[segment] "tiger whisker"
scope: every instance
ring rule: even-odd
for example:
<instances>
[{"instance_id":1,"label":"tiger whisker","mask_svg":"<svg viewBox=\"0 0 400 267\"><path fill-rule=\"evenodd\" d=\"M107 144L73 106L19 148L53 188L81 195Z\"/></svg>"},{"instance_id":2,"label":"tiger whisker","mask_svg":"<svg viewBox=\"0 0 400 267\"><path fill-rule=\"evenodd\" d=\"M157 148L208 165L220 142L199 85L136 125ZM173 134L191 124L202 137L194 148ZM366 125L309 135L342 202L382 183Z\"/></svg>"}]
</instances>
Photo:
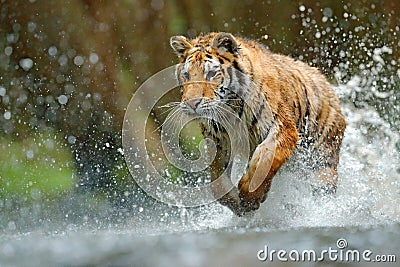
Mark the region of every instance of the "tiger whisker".
<instances>
[{"instance_id":1,"label":"tiger whisker","mask_svg":"<svg viewBox=\"0 0 400 267\"><path fill-rule=\"evenodd\" d=\"M218 118L218 120L213 122L216 126L219 133L221 131L219 125L218 121L219 122L220 121L218 111L217 109L211 109L212 116L210 117L214 118Z\"/></svg>"},{"instance_id":2,"label":"tiger whisker","mask_svg":"<svg viewBox=\"0 0 400 267\"><path fill-rule=\"evenodd\" d=\"M173 107L177 106L181 104L181 102L171 102L164 105L156 107L159 109Z\"/></svg>"},{"instance_id":3,"label":"tiger whisker","mask_svg":"<svg viewBox=\"0 0 400 267\"><path fill-rule=\"evenodd\" d=\"M227 112L232 115L236 118L238 117L236 113L235 114L233 110L229 110L223 106L221 105L216 106L220 109L225 110L223 111Z\"/></svg>"},{"instance_id":4,"label":"tiger whisker","mask_svg":"<svg viewBox=\"0 0 400 267\"><path fill-rule=\"evenodd\" d=\"M158 131L166 125L169 125L165 123L170 123L168 122L173 121L176 116L182 113L182 108L177 108L171 113L173 114L169 114L163 123L152 132L154 132Z\"/></svg>"},{"instance_id":5,"label":"tiger whisker","mask_svg":"<svg viewBox=\"0 0 400 267\"><path fill-rule=\"evenodd\" d=\"M169 112L176 107L173 106L168 108L166 108L168 109L159 114L162 115L166 113Z\"/></svg>"},{"instance_id":6,"label":"tiger whisker","mask_svg":"<svg viewBox=\"0 0 400 267\"><path fill-rule=\"evenodd\" d=\"M237 98L231 98L227 99L220 99L219 101L223 102L234 101L243 101L243 99Z\"/></svg>"}]
</instances>

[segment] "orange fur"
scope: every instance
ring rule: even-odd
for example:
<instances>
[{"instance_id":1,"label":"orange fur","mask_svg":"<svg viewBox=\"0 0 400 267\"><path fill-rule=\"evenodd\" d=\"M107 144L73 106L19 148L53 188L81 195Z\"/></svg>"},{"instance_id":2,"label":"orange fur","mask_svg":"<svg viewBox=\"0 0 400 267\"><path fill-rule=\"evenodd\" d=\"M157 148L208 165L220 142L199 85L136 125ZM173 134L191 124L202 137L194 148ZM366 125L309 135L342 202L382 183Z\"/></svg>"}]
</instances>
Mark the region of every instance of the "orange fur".
<instances>
[{"instance_id":1,"label":"orange fur","mask_svg":"<svg viewBox=\"0 0 400 267\"><path fill-rule=\"evenodd\" d=\"M249 129L251 144L251 157L247 172L240 181L238 185L238 196L232 191L219 200L239 215L258 208L265 199L274 175L293 153L297 147L305 147L313 152L310 161L315 172L320 178L321 184L326 183L335 185L337 180L337 166L339 159L339 151L346 124L340 108L339 101L330 85L322 74L315 68L286 56L271 53L263 46L254 41L233 36L227 33L211 33L191 40L181 36L171 38L171 45L187 68L186 81L194 82L182 85L183 92L182 97L183 102L196 98L215 100L220 85L229 68L240 71L248 76L251 80L253 85L250 89L260 93L264 96L273 115L272 126L267 123L268 117L264 111L265 107L254 104L256 109L260 109L260 117L257 122L249 125ZM212 165L212 179L216 179L226 163L224 158L229 150L223 141L227 137L220 133L209 133L216 141L221 143L221 151ZM219 61L225 70L215 75L211 82L207 80L207 74L204 66L206 61L212 59ZM248 189L255 174L256 168L263 167L262 163L271 166L260 186L255 189ZM264 147L256 148L262 145L271 127L276 131L274 153L267 155ZM185 79L183 67L178 70L178 78ZM253 115L243 114L248 118ZM255 104L259 100L254 98Z\"/></svg>"}]
</instances>

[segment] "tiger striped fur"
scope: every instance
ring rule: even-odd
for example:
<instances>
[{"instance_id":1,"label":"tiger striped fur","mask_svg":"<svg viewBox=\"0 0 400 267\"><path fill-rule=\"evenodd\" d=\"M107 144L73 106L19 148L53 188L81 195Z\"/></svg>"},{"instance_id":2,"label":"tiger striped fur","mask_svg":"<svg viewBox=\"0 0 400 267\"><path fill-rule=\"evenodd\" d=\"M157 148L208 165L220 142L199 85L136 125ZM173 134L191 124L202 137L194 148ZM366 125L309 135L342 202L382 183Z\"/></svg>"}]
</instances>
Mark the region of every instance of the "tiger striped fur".
<instances>
[{"instance_id":1,"label":"tiger striped fur","mask_svg":"<svg viewBox=\"0 0 400 267\"><path fill-rule=\"evenodd\" d=\"M302 62L289 57L272 53L262 45L252 40L236 37L228 33L219 32L209 34L190 40L182 36L175 36L170 39L170 43L181 63L177 69L177 75L182 91L182 101L187 111L200 114L221 103L227 104L247 124L250 143L250 159L246 174L240 180L237 187L219 199L220 203L227 206L239 216L259 208L260 204L265 200L274 176L279 169L291 156L296 149L302 147L311 151L310 166L321 182L321 192L329 193L336 191L337 167L339 159L339 151L346 125L338 99L325 77L316 69ZM213 139L217 145L217 155L211 166L211 180L218 178L224 168L228 167L227 156L230 152L229 139L226 132L215 123L202 121L203 134ZM247 97L248 101L244 101L238 95Z\"/></svg>"}]
</instances>

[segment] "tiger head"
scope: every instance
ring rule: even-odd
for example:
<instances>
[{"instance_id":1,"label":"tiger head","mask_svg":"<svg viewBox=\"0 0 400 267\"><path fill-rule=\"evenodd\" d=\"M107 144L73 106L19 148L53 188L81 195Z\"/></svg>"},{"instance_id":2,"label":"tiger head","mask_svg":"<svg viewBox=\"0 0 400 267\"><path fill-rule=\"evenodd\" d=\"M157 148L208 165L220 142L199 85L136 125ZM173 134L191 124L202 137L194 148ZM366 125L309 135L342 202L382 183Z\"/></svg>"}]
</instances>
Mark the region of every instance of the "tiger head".
<instances>
[{"instance_id":1,"label":"tiger head","mask_svg":"<svg viewBox=\"0 0 400 267\"><path fill-rule=\"evenodd\" d=\"M201 36L193 40L190 40L183 36L175 36L170 39L170 44L182 63L177 66L177 77L181 90L182 95L181 102L189 112L193 113L202 114L206 110L219 103L232 104L229 100L236 101L240 98L234 92L235 87L232 82L236 79L243 83L244 79L243 74L239 70L238 63L239 51L240 47L234 36L228 33L212 33L205 36Z\"/></svg>"}]
</instances>

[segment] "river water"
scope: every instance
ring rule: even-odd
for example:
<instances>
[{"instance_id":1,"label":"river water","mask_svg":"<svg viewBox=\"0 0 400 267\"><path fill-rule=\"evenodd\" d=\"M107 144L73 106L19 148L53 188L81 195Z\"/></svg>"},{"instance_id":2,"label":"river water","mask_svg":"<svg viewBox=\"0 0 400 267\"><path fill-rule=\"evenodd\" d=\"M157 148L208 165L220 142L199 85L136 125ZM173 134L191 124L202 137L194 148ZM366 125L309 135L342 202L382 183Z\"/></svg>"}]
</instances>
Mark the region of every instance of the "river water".
<instances>
[{"instance_id":1,"label":"river water","mask_svg":"<svg viewBox=\"0 0 400 267\"><path fill-rule=\"evenodd\" d=\"M348 100L350 94L359 86L353 80L348 83L334 87L342 100L342 106L348 124L340 157L338 190L335 196L316 198L311 196L309 184L302 177L302 173L288 164L276 176L267 200L254 215L246 218L237 218L226 208L214 203L208 206L195 209L179 209L160 205L156 202L146 207L140 207L137 214L120 223L111 224L105 227L91 227L90 222L83 226L78 223L63 224L55 230L38 225L20 232L6 231L1 234L0 245L0 266L264 266L272 264L267 258L264 263L257 258L257 253L267 247L269 251L274 250L314 250L319 253L330 248L343 252L349 249L363 251L369 249L372 253L371 259L376 255L395 255L400 262L400 214L399 153L395 145L399 137L371 106L366 106L357 108ZM338 249L338 239L345 239L347 246L342 249ZM324 264L332 266L339 262L325 259ZM273 265L284 264L275 257ZM315 262L302 262L304 266L315 265ZM391 263L382 263L383 267ZM10 224L8 229L14 228Z\"/></svg>"}]
</instances>

